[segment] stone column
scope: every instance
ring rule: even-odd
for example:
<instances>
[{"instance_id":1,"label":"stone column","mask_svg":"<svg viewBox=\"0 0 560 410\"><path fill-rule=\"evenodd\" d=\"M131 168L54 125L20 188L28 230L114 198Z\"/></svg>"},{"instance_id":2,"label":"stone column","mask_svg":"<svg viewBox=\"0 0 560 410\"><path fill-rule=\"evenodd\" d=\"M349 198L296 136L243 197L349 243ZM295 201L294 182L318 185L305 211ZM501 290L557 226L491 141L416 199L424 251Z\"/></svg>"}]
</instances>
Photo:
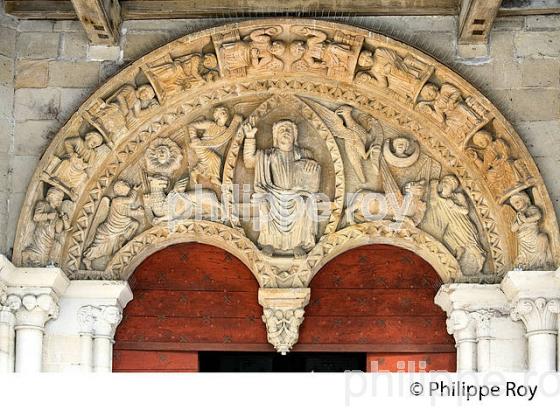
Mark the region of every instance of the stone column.
<instances>
[{"instance_id":1,"label":"stone column","mask_svg":"<svg viewBox=\"0 0 560 410\"><path fill-rule=\"evenodd\" d=\"M14 329L15 323L15 317L10 306L7 305L7 286L0 282L0 373L12 373L14 370L14 351L15 333Z\"/></svg>"},{"instance_id":2,"label":"stone column","mask_svg":"<svg viewBox=\"0 0 560 410\"><path fill-rule=\"evenodd\" d=\"M527 331L526 336L528 340L528 352L529 370L542 372L556 370L556 358L558 326L558 318L557 316L560 311L560 300L556 299L547 300L546 298L520 298L511 313L512 320L521 320L524 324Z\"/></svg>"},{"instance_id":3,"label":"stone column","mask_svg":"<svg viewBox=\"0 0 560 410\"><path fill-rule=\"evenodd\" d=\"M50 293L46 293L40 294L45 290L41 289L34 291L30 289L26 289L27 293L22 295L12 294L8 296L7 301L10 306L15 312L15 329L16 337L15 372L27 373L41 372L42 368L43 339L46 321L57 317L58 313L58 298L54 295Z\"/></svg>"},{"instance_id":4,"label":"stone column","mask_svg":"<svg viewBox=\"0 0 560 410\"><path fill-rule=\"evenodd\" d=\"M476 323L471 314L464 310L454 310L449 316L447 320L447 329L448 333L454 336L456 342L457 356L457 371L477 371L477 350L476 327Z\"/></svg>"},{"instance_id":5,"label":"stone column","mask_svg":"<svg viewBox=\"0 0 560 410\"><path fill-rule=\"evenodd\" d=\"M114 336L116 329L122 318L122 309L118 306L96 306L88 305L79 309L78 313L78 317L80 324L80 345L81 357L80 366L84 372L111 372L112 368L112 359Z\"/></svg>"},{"instance_id":6,"label":"stone column","mask_svg":"<svg viewBox=\"0 0 560 410\"><path fill-rule=\"evenodd\" d=\"M477 370L480 372L486 372L492 370L491 349L490 345L492 337L491 336L491 319L493 315L493 311L479 310L473 313L476 324L477 355Z\"/></svg>"}]
</instances>

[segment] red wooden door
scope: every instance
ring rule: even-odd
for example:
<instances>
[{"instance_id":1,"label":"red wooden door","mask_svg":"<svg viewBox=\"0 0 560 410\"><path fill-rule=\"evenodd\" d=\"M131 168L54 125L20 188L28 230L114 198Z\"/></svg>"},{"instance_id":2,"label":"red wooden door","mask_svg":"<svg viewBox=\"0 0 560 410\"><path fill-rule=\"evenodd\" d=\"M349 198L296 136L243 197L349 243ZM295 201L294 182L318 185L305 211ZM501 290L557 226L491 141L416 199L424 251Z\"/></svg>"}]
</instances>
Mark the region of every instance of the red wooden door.
<instances>
[{"instance_id":1,"label":"red wooden door","mask_svg":"<svg viewBox=\"0 0 560 410\"><path fill-rule=\"evenodd\" d=\"M226 251L206 245L190 243L171 246L149 257L139 266L131 279L134 298L127 307L116 335L114 371L197 371L196 352L205 350L224 351L273 351L266 339L265 327L261 320L262 310L257 301L258 284L247 267ZM416 361L421 371L425 364L426 370L454 370L455 352L453 339L446 333L445 314L432 301L441 283L439 277L429 264L409 251L385 245L369 245L346 252L325 265L311 283L311 297L294 351L368 352L368 369L399 371L403 362L409 367L409 362Z\"/></svg>"}]
</instances>

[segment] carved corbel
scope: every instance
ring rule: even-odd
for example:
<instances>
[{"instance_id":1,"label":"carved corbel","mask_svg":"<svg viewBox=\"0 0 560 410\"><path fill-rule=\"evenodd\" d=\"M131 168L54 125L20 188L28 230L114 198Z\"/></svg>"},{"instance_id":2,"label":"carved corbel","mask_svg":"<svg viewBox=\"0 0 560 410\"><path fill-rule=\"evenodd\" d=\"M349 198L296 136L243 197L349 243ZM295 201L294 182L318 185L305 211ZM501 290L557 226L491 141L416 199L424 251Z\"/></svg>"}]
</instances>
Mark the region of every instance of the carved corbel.
<instances>
[{"instance_id":1,"label":"carved corbel","mask_svg":"<svg viewBox=\"0 0 560 410\"><path fill-rule=\"evenodd\" d=\"M273 288L261 288L259 291L258 300L263 308L263 313L262 320L266 325L268 342L272 344L278 352L284 355L291 350L294 344L298 341L299 335L299 327L304 319L304 308L309 303L310 297L310 288L289 288L285 289Z\"/></svg>"}]
</instances>

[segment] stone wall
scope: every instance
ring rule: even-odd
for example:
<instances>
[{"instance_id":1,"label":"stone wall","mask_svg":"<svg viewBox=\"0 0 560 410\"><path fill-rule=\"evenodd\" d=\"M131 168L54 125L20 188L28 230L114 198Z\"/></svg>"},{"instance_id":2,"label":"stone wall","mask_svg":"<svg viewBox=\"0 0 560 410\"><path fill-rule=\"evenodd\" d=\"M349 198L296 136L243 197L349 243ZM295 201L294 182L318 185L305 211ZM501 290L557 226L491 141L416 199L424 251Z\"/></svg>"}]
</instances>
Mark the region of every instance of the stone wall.
<instances>
[{"instance_id":1,"label":"stone wall","mask_svg":"<svg viewBox=\"0 0 560 410\"><path fill-rule=\"evenodd\" d=\"M232 19L190 20L127 21L123 26L120 46L111 48L90 47L79 23L72 21L19 21L0 15L0 234L0 252L10 255L21 205L29 182L39 158L57 131L88 96L101 84L126 65L152 50L178 37L205 28L232 22ZM535 158L555 203L556 211L560 214L560 171L557 166L560 159L560 144L555 144L555 137L560 139L560 16L532 16L497 19L487 52L461 50L461 56L472 54L474 58L458 57L455 41L456 21L455 17L400 17L338 18L334 20L378 31L408 43L436 57L462 75L486 95L514 125Z\"/></svg>"}]
</instances>

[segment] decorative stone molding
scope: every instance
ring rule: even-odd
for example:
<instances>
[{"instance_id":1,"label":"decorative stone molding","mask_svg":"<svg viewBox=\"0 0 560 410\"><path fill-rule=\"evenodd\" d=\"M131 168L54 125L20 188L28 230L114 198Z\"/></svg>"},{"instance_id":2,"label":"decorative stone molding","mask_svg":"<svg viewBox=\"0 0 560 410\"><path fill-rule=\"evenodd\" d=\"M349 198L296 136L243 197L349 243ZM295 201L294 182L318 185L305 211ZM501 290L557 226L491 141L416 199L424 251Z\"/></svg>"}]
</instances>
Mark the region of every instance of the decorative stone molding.
<instances>
[{"instance_id":1,"label":"decorative stone molding","mask_svg":"<svg viewBox=\"0 0 560 410\"><path fill-rule=\"evenodd\" d=\"M272 289L261 288L259 291L258 300L263 308L263 313L262 320L266 325L268 341L283 355L290 351L294 344L298 341L299 335L299 327L304 319L304 308L309 303L310 295L310 288Z\"/></svg>"},{"instance_id":2,"label":"decorative stone molding","mask_svg":"<svg viewBox=\"0 0 560 410\"><path fill-rule=\"evenodd\" d=\"M58 297L52 294L43 294L27 293L23 295L10 294L7 299L7 303L11 310L15 311L16 323L16 330L19 328L35 328L43 330L45 324L48 320L55 319L58 315L59 310ZM36 292L42 292L42 289L36 289Z\"/></svg>"}]
</instances>

